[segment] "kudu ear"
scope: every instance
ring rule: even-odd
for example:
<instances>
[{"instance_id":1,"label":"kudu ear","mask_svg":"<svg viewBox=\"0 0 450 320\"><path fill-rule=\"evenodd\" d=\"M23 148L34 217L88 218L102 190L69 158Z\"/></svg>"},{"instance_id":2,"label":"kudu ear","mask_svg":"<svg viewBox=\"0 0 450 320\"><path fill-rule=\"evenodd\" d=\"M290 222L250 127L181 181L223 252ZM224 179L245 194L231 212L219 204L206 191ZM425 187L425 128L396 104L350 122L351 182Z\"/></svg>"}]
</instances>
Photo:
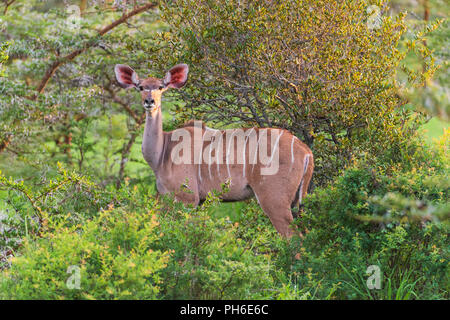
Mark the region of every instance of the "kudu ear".
<instances>
[{"instance_id":1,"label":"kudu ear","mask_svg":"<svg viewBox=\"0 0 450 320\"><path fill-rule=\"evenodd\" d=\"M184 64L178 64L170 69L166 74L163 80L164 86L171 88L179 88L183 87L187 80L189 68L188 65Z\"/></svg>"},{"instance_id":2,"label":"kudu ear","mask_svg":"<svg viewBox=\"0 0 450 320\"><path fill-rule=\"evenodd\" d=\"M126 65L118 64L117 64L114 69L116 77L117 80L121 87L124 88L129 89L127 88L137 87L139 83L139 78L136 72L130 67Z\"/></svg>"}]
</instances>

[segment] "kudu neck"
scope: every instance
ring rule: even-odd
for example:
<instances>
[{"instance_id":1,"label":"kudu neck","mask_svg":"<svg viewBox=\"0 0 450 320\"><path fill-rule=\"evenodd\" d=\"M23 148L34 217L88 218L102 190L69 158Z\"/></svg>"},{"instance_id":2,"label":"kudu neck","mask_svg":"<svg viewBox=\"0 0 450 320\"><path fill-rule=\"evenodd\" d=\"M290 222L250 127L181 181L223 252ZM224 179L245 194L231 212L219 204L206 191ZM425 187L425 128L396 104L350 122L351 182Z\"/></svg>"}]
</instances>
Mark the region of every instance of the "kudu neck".
<instances>
[{"instance_id":1,"label":"kudu neck","mask_svg":"<svg viewBox=\"0 0 450 320\"><path fill-rule=\"evenodd\" d=\"M162 117L161 106L158 106L157 110L153 111L146 111L146 121L142 145L142 150L144 158L149 164L154 171L157 170L160 164L164 142L164 134L162 126Z\"/></svg>"}]
</instances>

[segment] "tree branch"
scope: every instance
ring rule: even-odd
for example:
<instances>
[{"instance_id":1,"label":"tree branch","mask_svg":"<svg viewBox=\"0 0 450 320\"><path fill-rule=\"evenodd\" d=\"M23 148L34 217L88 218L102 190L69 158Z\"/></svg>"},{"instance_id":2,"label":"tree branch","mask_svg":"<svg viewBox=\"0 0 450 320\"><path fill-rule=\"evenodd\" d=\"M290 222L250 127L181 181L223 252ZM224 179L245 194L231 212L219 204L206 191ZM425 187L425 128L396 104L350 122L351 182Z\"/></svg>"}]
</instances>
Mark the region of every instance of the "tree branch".
<instances>
[{"instance_id":1,"label":"tree branch","mask_svg":"<svg viewBox=\"0 0 450 320\"><path fill-rule=\"evenodd\" d=\"M103 87L110 95L112 100L122 106L122 107L135 121L135 122L140 124L142 121L142 115L137 115L131 108L128 103L127 103L122 100L117 96L115 91L111 88L111 84L109 82L109 84Z\"/></svg>"},{"instance_id":2,"label":"tree branch","mask_svg":"<svg viewBox=\"0 0 450 320\"><path fill-rule=\"evenodd\" d=\"M42 93L47 85L49 81L59 67L67 62L72 60L79 55L84 52L91 47L94 46L94 42L92 42L87 44L82 48L76 50L54 61L46 71L41 81L35 90L39 93ZM104 35L117 26L125 22L132 17L145 11L152 8L156 7L157 3L150 2L144 5L133 10L126 14L122 15L122 17L108 25L99 30L98 33L99 37Z\"/></svg>"},{"instance_id":3,"label":"tree branch","mask_svg":"<svg viewBox=\"0 0 450 320\"><path fill-rule=\"evenodd\" d=\"M9 1L7 0L2 1L4 2L5 6L3 13L3 15L6 15L8 10L9 6L13 4L16 0L11 0Z\"/></svg>"}]
</instances>

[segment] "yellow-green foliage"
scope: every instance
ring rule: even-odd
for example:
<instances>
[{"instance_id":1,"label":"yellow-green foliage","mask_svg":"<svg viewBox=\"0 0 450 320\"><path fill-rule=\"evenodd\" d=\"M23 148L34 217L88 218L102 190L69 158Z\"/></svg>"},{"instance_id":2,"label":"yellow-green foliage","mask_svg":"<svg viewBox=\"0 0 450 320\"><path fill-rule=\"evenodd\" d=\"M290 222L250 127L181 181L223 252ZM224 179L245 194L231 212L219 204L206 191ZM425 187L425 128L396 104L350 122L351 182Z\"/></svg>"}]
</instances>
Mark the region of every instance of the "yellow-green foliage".
<instances>
[{"instance_id":1,"label":"yellow-green foliage","mask_svg":"<svg viewBox=\"0 0 450 320\"><path fill-rule=\"evenodd\" d=\"M408 46L401 51L401 42L407 29L404 14L390 16L382 12L379 25L374 25L371 4L384 11L387 1L319 0L260 1L178 0L163 5L163 19L172 29L164 35L161 49L152 54L152 60L158 61L162 57L172 56L174 61L184 61L190 65L190 85L182 95L187 104L178 108L181 119L196 117L223 125L238 123L247 125L274 126L289 129L312 148L315 155L316 173L314 180L322 183L330 179L349 162L350 158L363 150L376 153L387 145L399 145L410 137L414 125L406 121L408 114L400 111L407 101L401 97L402 88L396 76L407 51L412 50L417 54L426 58L424 65L414 70L407 68L410 84L420 86L437 70L430 49L423 46L422 39L428 32L437 27L438 23L408 39Z\"/></svg>"},{"instance_id":2,"label":"yellow-green foliage","mask_svg":"<svg viewBox=\"0 0 450 320\"><path fill-rule=\"evenodd\" d=\"M132 187L127 183L121 190L105 190L95 195L88 191L90 184L80 184L81 197L100 197L103 208L94 214L86 210L93 202L83 200L77 208L70 203L79 199L69 199L67 207L48 215L53 203L61 197L66 198L67 194L45 193L48 201L39 203L40 209L43 214L36 232L27 233L22 226L8 219L2 222L15 231L14 235L24 239L21 243L6 243L6 248L13 248L12 253L7 254L7 262L3 263L0 286L0 298L31 299L154 299L195 298L233 299L256 298L278 298L277 278L281 276L280 270L276 267L267 247L269 243L280 241L268 220L263 218L254 205L247 207L242 217L242 225L225 217L211 218L210 213L212 205L218 205L218 197L211 195L201 207L195 209L176 204L168 198L159 201L136 186ZM28 187L21 183L20 195L29 195L16 198L15 203L23 203L22 208L26 211L26 203L33 202L37 206L37 198ZM68 287L67 282L72 275L69 271L71 266L80 267L80 289ZM72 176L75 181L88 180L60 168L59 175L55 180L60 182ZM16 190L18 186L9 179L3 179L4 187ZM255 224L256 219L261 219L262 224ZM56 189L43 186L46 191Z\"/></svg>"},{"instance_id":3,"label":"yellow-green foliage","mask_svg":"<svg viewBox=\"0 0 450 320\"><path fill-rule=\"evenodd\" d=\"M0 43L0 77L4 75L4 72L2 64L8 60L8 55L6 51L9 45L8 41L3 43Z\"/></svg>"},{"instance_id":4,"label":"yellow-green foliage","mask_svg":"<svg viewBox=\"0 0 450 320\"><path fill-rule=\"evenodd\" d=\"M0 299L206 299L449 299L449 132L432 148L417 139L417 128L424 118L412 112L425 94L405 105L404 87L420 86L436 71L432 52L437 46L429 37L426 48L422 38L439 24L431 23L414 34L406 30L405 16L384 12L379 28L369 28L374 11L368 11L370 4L386 10L385 1L317 0L258 1L178 0L161 3L159 14L147 11L116 27L99 39L98 30L133 9L134 0L112 10L91 6L77 31L66 24L68 13L58 0L49 12L49 3L38 0L15 1L4 15L0 43L10 41L5 77L0 88ZM175 92L182 98L164 102L164 129L171 130L187 117L215 121L218 126L275 126L287 128L312 147L316 161L315 185L319 187L306 197L298 224L304 238L281 239L255 200L224 206L212 194L200 208L188 208L167 198L155 198L155 177L140 153L144 114L137 91L119 89L114 82L113 65L127 62L143 77L149 75L163 77L170 65L182 62L190 64L188 86ZM59 66L41 95L35 91L46 71L54 62L86 46L90 48ZM381 269L381 289L368 289L366 269L375 264ZM78 266L80 273L80 289L73 288L74 282ZM406 77L411 83L399 83ZM172 111L178 112L173 121Z\"/></svg>"},{"instance_id":5,"label":"yellow-green foliage","mask_svg":"<svg viewBox=\"0 0 450 320\"><path fill-rule=\"evenodd\" d=\"M160 237L157 248L170 248L174 251L168 266L164 271L164 298L171 299L256 299L276 297L278 293L277 283L276 279L280 274L267 250L266 244L278 238L275 232L263 233L256 237L246 239L243 235L250 230L254 230L259 226L253 223L250 229L242 226L237 222L233 222L227 217L211 217L210 212L211 205L217 205L217 197L210 197L201 207L196 210L170 206L160 213ZM248 207L249 214L254 217L261 214L259 211L253 211ZM268 221L264 224L267 229ZM266 243L263 247L261 240Z\"/></svg>"},{"instance_id":6,"label":"yellow-green foliage","mask_svg":"<svg viewBox=\"0 0 450 320\"><path fill-rule=\"evenodd\" d=\"M111 209L100 212L97 217L80 225L73 225L68 222L70 214L54 223L50 220L45 233L38 239L26 239L20 255L12 259L12 267L2 275L0 298L29 299L153 299L158 296L161 281L160 272L167 264L169 257L169 251L151 250L157 236L155 230L157 226L155 212L151 211L144 213L126 212L121 209ZM72 287L70 277L74 275L71 266L77 266L80 271L80 288Z\"/></svg>"},{"instance_id":7,"label":"yellow-green foliage","mask_svg":"<svg viewBox=\"0 0 450 320\"><path fill-rule=\"evenodd\" d=\"M326 188L319 188L306 199L306 212L300 224L309 230L301 248L302 257L292 268L298 282L308 284L310 280L322 281L320 290L328 291L337 286L335 297L347 299L357 298L372 299L442 299L448 298L448 282L450 249L448 236L450 216L450 206L448 200L450 196L449 180L448 153L445 149L435 150L434 157L430 160L430 149L411 142L408 147L415 149L415 156L392 170L386 170L383 164L361 159L343 172L342 176ZM381 271L381 290L369 290L366 284L367 277L366 270L369 265L377 265Z\"/></svg>"},{"instance_id":8,"label":"yellow-green foliage","mask_svg":"<svg viewBox=\"0 0 450 320\"><path fill-rule=\"evenodd\" d=\"M351 164L329 186L317 189L305 199L302 217L296 221L304 236L286 241L278 235L255 201L243 205L234 220L211 212L218 212L218 198L212 194L199 208L186 207L165 197L157 200L144 189L127 183L119 190L109 188L93 192L88 179L62 169L49 186L40 186L40 190L31 190L23 184L13 203L22 217L26 217L32 200L45 212L36 232L29 232L15 224L11 225L23 242L9 245L13 253L7 253L0 279L0 298L81 299L318 299L448 299L449 241L448 137L444 137L437 147L429 148L413 140L405 146L410 156L394 167L371 157L362 157ZM382 289L370 290L366 284L366 268L371 265L380 266ZM60 187L61 193L47 193L70 177L79 183L79 198L68 198L72 189ZM70 266L79 266L81 273L80 289L70 289L66 283L73 274L67 273ZM3 188L17 191L17 184L3 178ZM54 203L67 198L65 207L60 205L59 211L51 211ZM46 194L47 201L39 201L38 194Z\"/></svg>"}]
</instances>

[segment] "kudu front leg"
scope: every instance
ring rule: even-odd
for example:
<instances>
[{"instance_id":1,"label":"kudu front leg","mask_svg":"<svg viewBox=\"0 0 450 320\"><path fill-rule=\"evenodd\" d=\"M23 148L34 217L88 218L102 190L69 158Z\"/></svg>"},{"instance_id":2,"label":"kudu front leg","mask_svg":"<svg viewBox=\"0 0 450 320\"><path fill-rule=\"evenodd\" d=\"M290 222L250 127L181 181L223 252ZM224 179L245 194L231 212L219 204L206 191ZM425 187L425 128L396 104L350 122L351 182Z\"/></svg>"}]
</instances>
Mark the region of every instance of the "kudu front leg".
<instances>
[{"instance_id":1,"label":"kudu front leg","mask_svg":"<svg viewBox=\"0 0 450 320\"><path fill-rule=\"evenodd\" d=\"M189 180L184 183L182 183L180 187L174 192L175 200L178 201L183 202L183 204L187 205L191 205L195 207L197 207L198 206L200 201L199 196L197 185L193 180Z\"/></svg>"},{"instance_id":2,"label":"kudu front leg","mask_svg":"<svg viewBox=\"0 0 450 320\"><path fill-rule=\"evenodd\" d=\"M198 194L192 194L184 192L176 192L175 195L175 200L178 201L183 202L183 204L188 205L192 205L193 207L197 207L200 201L199 198Z\"/></svg>"}]
</instances>

